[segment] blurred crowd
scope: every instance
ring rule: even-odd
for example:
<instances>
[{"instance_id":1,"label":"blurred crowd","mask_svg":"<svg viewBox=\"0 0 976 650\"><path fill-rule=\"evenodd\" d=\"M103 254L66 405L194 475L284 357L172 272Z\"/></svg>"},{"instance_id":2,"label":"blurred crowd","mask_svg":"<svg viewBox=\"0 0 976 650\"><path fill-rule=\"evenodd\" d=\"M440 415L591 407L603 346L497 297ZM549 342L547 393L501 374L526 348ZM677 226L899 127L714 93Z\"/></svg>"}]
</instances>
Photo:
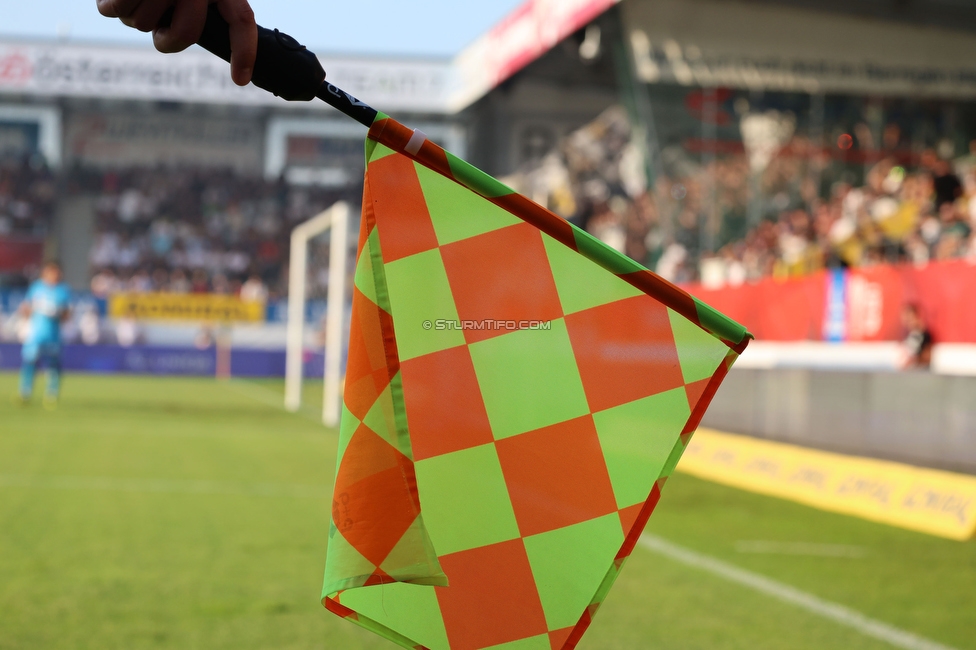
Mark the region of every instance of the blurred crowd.
<instances>
[{"instance_id":1,"label":"blurred crowd","mask_svg":"<svg viewBox=\"0 0 976 650\"><path fill-rule=\"evenodd\" d=\"M558 149L504 180L615 248L674 282L701 282L716 286L763 278L805 275L822 268L904 262L916 263L976 255L976 140L967 155L957 158L928 149L913 157L912 164L877 154L862 166L864 183L851 183L849 170L842 175L828 150L814 146L804 136L790 136L757 170L748 152L716 153L709 160L676 147L665 148L657 162L657 179L648 186L646 158L634 137L626 112L616 107L567 137Z\"/></svg>"},{"instance_id":2,"label":"blurred crowd","mask_svg":"<svg viewBox=\"0 0 976 650\"><path fill-rule=\"evenodd\" d=\"M897 151L901 136L894 125L886 126L878 146L855 128L856 142L869 154L852 163L843 156L855 141L845 133L834 147L814 146L808 137L793 134L794 123L771 111L743 115L740 124L745 149L703 152L675 144L650 157L623 109L616 107L564 138L557 149L531 161L505 181L669 280L718 286L769 277L791 277L830 267L937 260L976 255L976 140L964 156L955 158L951 147L913 152L909 158L884 157L883 151ZM98 298L117 292L210 292L239 295L250 300L272 300L286 294L289 236L293 227L341 199L357 202L359 187L336 190L274 182L229 171L186 168L131 169L120 171L75 170L56 175L30 160L0 162L0 237L15 235L45 236L51 227L56 196L78 194L95 197L96 227L90 254L91 292ZM310 296L323 295L328 277L321 262L309 283Z\"/></svg>"},{"instance_id":3,"label":"blurred crowd","mask_svg":"<svg viewBox=\"0 0 976 650\"><path fill-rule=\"evenodd\" d=\"M144 169L101 173L93 180L97 185L96 199L97 227L89 261L93 270L90 290L99 298L118 291L234 294L250 300L269 300L285 294L287 285L287 265L290 232L294 226L346 197L335 191L289 185L241 175L229 171Z\"/></svg>"},{"instance_id":4,"label":"blurred crowd","mask_svg":"<svg viewBox=\"0 0 976 650\"><path fill-rule=\"evenodd\" d=\"M884 158L870 165L862 185L838 181L831 184L825 198L813 194L806 197L780 196L784 209L766 212L743 236L722 241L714 254L702 251L698 279L711 284L736 283L768 276L783 278L804 275L827 267L854 267L885 263L905 263L923 264L929 261L966 257L976 258L976 172L975 157L967 156L953 160L942 159L933 151L925 151L913 168L907 169L892 158ZM681 235L696 234L678 231L676 241L682 246ZM784 161L779 167L789 166L789 161Z\"/></svg>"},{"instance_id":5,"label":"blurred crowd","mask_svg":"<svg viewBox=\"0 0 976 650\"><path fill-rule=\"evenodd\" d=\"M6 158L0 158L0 237L14 237L21 236L42 237L46 235L53 221L54 206L57 195L57 186L54 175L36 158Z\"/></svg>"}]
</instances>

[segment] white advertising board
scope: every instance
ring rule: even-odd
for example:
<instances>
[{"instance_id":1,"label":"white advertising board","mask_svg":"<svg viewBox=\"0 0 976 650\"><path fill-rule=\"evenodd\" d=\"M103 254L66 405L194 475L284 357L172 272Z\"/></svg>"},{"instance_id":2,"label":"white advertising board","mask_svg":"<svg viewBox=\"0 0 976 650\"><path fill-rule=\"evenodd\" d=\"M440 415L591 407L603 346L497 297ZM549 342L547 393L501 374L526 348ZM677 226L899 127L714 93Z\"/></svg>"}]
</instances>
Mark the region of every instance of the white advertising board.
<instances>
[{"instance_id":1,"label":"white advertising board","mask_svg":"<svg viewBox=\"0 0 976 650\"><path fill-rule=\"evenodd\" d=\"M10 94L55 97L61 96L246 105L288 105L284 101L251 85L240 89L231 81L227 63L196 47L177 55L163 55L149 48L62 43L0 40L0 94ZM326 56L320 58L330 82L384 111L407 111L425 113L445 113L447 108L446 93L449 62L417 59ZM302 105L328 110L324 104L313 102Z\"/></svg>"},{"instance_id":2,"label":"white advertising board","mask_svg":"<svg viewBox=\"0 0 976 650\"><path fill-rule=\"evenodd\" d=\"M228 117L212 117L196 115L189 119L179 113L154 112L142 114L107 112L74 113L67 119L65 136L66 152L71 161L99 167L148 166L187 164L233 168L243 172L258 172L261 168L261 151L264 127L258 120Z\"/></svg>"}]
</instances>

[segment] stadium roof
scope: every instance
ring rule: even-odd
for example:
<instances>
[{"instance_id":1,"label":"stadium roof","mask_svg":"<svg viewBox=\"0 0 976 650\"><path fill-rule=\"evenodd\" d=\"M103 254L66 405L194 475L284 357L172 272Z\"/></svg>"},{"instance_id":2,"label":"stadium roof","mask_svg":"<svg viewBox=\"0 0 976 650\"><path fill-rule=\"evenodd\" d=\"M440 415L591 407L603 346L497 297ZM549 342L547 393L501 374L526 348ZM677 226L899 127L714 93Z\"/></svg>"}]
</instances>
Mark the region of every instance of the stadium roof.
<instances>
[{"instance_id":1,"label":"stadium roof","mask_svg":"<svg viewBox=\"0 0 976 650\"><path fill-rule=\"evenodd\" d=\"M638 76L645 82L812 92L961 97L976 97L976 45L971 32L976 30L976 5L970 0L564 0L530 0L455 58L456 84L449 98L454 109L467 106L544 54L560 41L615 5L621 5L621 18L634 56Z\"/></svg>"},{"instance_id":2,"label":"stadium roof","mask_svg":"<svg viewBox=\"0 0 976 650\"><path fill-rule=\"evenodd\" d=\"M971 0L751 0L752 2L797 7L880 20L906 23L919 26L929 26L960 30L976 31L976 4Z\"/></svg>"},{"instance_id":3,"label":"stadium roof","mask_svg":"<svg viewBox=\"0 0 976 650\"><path fill-rule=\"evenodd\" d=\"M397 57L320 56L331 82L387 111L451 113L464 109L553 48L558 43L618 4L640 79L649 82L803 91L976 97L976 7L968 0L528 0L451 61ZM163 57L149 48L48 41L0 40L0 95L66 96L274 106L287 104L253 87L238 88L228 79L226 64L197 48L176 57Z\"/></svg>"},{"instance_id":4,"label":"stadium roof","mask_svg":"<svg viewBox=\"0 0 976 650\"><path fill-rule=\"evenodd\" d=\"M840 11L836 3L811 9L806 2L789 0L753 2L722 0L628 0L622 4L622 16L633 48L638 77L647 82L666 82L698 86L720 86L787 91L847 93L877 95L976 97L976 41L971 32L939 26L913 24L892 18L897 12L870 15L856 9L883 3L852 0L849 11ZM905 3L886 2L892 9Z\"/></svg>"}]
</instances>

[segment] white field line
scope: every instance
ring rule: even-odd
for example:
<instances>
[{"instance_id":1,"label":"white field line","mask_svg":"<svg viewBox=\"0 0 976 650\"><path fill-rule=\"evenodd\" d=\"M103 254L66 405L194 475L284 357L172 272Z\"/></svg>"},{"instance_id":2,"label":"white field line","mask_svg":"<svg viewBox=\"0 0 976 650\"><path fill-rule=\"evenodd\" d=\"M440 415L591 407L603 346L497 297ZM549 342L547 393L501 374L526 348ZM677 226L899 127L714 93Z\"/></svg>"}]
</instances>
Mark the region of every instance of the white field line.
<instances>
[{"instance_id":1,"label":"white field line","mask_svg":"<svg viewBox=\"0 0 976 650\"><path fill-rule=\"evenodd\" d=\"M803 542L786 542L755 540L741 540L735 543L735 550L740 553L830 557L849 558L863 558L867 553L865 548L851 545Z\"/></svg>"},{"instance_id":2,"label":"white field line","mask_svg":"<svg viewBox=\"0 0 976 650\"><path fill-rule=\"evenodd\" d=\"M248 496L263 497L329 499L332 492L330 488L322 486L274 483L255 483L197 480L151 479L129 479L102 477L51 476L18 474L0 474L0 487L14 487L80 491L84 490L141 493Z\"/></svg>"},{"instance_id":3,"label":"white field line","mask_svg":"<svg viewBox=\"0 0 976 650\"><path fill-rule=\"evenodd\" d=\"M947 646L868 617L845 606L828 601L780 582L682 547L650 534L644 534L638 542L644 548L691 567L703 570L759 592L778 600L795 605L809 612L858 631L863 634L888 643L893 646L907 650L954 650Z\"/></svg>"},{"instance_id":4,"label":"white field line","mask_svg":"<svg viewBox=\"0 0 976 650\"><path fill-rule=\"evenodd\" d=\"M265 405L287 413L284 407L284 395L255 382L239 378L233 378L222 382L224 386L239 394L250 398ZM322 414L315 409L306 405L302 405L299 410L293 413L322 424Z\"/></svg>"}]
</instances>

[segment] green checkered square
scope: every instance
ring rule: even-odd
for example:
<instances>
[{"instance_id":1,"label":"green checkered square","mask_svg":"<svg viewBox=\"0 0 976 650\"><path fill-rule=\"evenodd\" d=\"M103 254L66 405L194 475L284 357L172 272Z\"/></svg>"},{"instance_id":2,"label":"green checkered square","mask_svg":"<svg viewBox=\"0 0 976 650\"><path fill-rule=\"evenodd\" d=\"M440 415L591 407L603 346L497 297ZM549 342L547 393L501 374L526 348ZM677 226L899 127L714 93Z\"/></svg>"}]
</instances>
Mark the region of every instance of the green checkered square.
<instances>
[{"instance_id":1,"label":"green checkered square","mask_svg":"<svg viewBox=\"0 0 976 650\"><path fill-rule=\"evenodd\" d=\"M624 540L618 515L612 514L526 538L524 542L549 629L553 630L574 626L597 592Z\"/></svg>"},{"instance_id":2,"label":"green checkered square","mask_svg":"<svg viewBox=\"0 0 976 650\"><path fill-rule=\"evenodd\" d=\"M354 610L360 615L371 619L432 650L449 650L450 646L434 588L401 583L393 583L346 591L341 594L341 604Z\"/></svg>"},{"instance_id":3,"label":"green checkered square","mask_svg":"<svg viewBox=\"0 0 976 650\"><path fill-rule=\"evenodd\" d=\"M458 321L458 315L444 265L438 248L393 261L384 265L389 293L399 356L403 360L465 344L464 334L458 329L439 329L433 325L439 319Z\"/></svg>"},{"instance_id":4,"label":"green checkered square","mask_svg":"<svg viewBox=\"0 0 976 650\"><path fill-rule=\"evenodd\" d=\"M590 605L596 604L598 605L604 602L610 590L621 571L626 557L619 560L615 558L613 564L609 567L608 571L592 599Z\"/></svg>"},{"instance_id":5,"label":"green checkered square","mask_svg":"<svg viewBox=\"0 0 976 650\"><path fill-rule=\"evenodd\" d=\"M365 425L407 457L412 459L412 450L405 418L395 407L394 394L402 394L402 375L398 372L385 387L383 391L376 399L362 420ZM355 430L350 431L350 436Z\"/></svg>"},{"instance_id":6,"label":"green checkered square","mask_svg":"<svg viewBox=\"0 0 976 650\"><path fill-rule=\"evenodd\" d=\"M352 579L371 575L376 569L375 565L367 559L351 544L345 538L333 524L330 528L330 534L328 544L328 554L340 560L339 562L326 563L325 584L333 584L338 581ZM330 570L335 571L337 566L342 575L330 575Z\"/></svg>"},{"instance_id":7,"label":"green checkered square","mask_svg":"<svg viewBox=\"0 0 976 650\"><path fill-rule=\"evenodd\" d=\"M413 584L432 585L439 585L444 586L447 582L447 578L442 573L432 576L430 558L436 558L436 551L426 532L423 516L418 516L380 565L380 569L395 579ZM424 554L418 554L417 545L418 541L423 545Z\"/></svg>"},{"instance_id":8,"label":"green checkered square","mask_svg":"<svg viewBox=\"0 0 976 650\"><path fill-rule=\"evenodd\" d=\"M337 453L337 458L342 458L346 448L354 433L361 423L359 419L346 407L345 403L343 403L340 417L339 446Z\"/></svg>"},{"instance_id":9,"label":"green checkered square","mask_svg":"<svg viewBox=\"0 0 976 650\"><path fill-rule=\"evenodd\" d=\"M430 216L439 244L443 245L522 222L518 218L457 183L415 162L418 178L422 187Z\"/></svg>"},{"instance_id":10,"label":"green checkered square","mask_svg":"<svg viewBox=\"0 0 976 650\"><path fill-rule=\"evenodd\" d=\"M564 319L551 320L551 329L521 330L471 344L469 348L493 433L495 439L501 439L571 419L590 413Z\"/></svg>"},{"instance_id":11,"label":"green checkered square","mask_svg":"<svg viewBox=\"0 0 976 650\"><path fill-rule=\"evenodd\" d=\"M367 162L372 162L390 155L396 154L397 152L382 144L367 137L366 142L366 158Z\"/></svg>"},{"instance_id":12,"label":"green checkered square","mask_svg":"<svg viewBox=\"0 0 976 650\"><path fill-rule=\"evenodd\" d=\"M369 300L375 304L379 304L376 291L374 276L374 272L371 255L373 250L379 251L378 232L375 227L365 242L356 265L354 280L355 285Z\"/></svg>"},{"instance_id":13,"label":"green checkered square","mask_svg":"<svg viewBox=\"0 0 976 650\"><path fill-rule=\"evenodd\" d=\"M610 477L618 507L622 508L646 501L654 483L661 473L684 426L691 414L685 389L680 387L592 414Z\"/></svg>"},{"instance_id":14,"label":"green checkered square","mask_svg":"<svg viewBox=\"0 0 976 650\"><path fill-rule=\"evenodd\" d=\"M484 650L551 650L550 640L548 635L541 635L492 646Z\"/></svg>"},{"instance_id":15,"label":"green checkered square","mask_svg":"<svg viewBox=\"0 0 976 650\"><path fill-rule=\"evenodd\" d=\"M728 347L714 336L705 331L689 320L669 308L668 313L685 383L691 383L710 378L723 361L728 351Z\"/></svg>"},{"instance_id":16,"label":"green checkered square","mask_svg":"<svg viewBox=\"0 0 976 650\"><path fill-rule=\"evenodd\" d=\"M686 448L685 444L679 437L675 442L665 463L661 470L659 478L666 478L671 476L675 469Z\"/></svg>"},{"instance_id":17,"label":"green checkered square","mask_svg":"<svg viewBox=\"0 0 976 650\"><path fill-rule=\"evenodd\" d=\"M403 453L398 438L391 384L387 384L384 390L378 397L370 408L369 412L364 417L362 422L374 432Z\"/></svg>"},{"instance_id":18,"label":"green checkered square","mask_svg":"<svg viewBox=\"0 0 976 650\"><path fill-rule=\"evenodd\" d=\"M519 530L494 444L487 444L419 461L415 465L424 520L435 548L440 556L518 538Z\"/></svg>"},{"instance_id":19,"label":"green checkered square","mask_svg":"<svg viewBox=\"0 0 976 650\"><path fill-rule=\"evenodd\" d=\"M568 314L623 299L641 295L642 292L585 257L547 235L543 234L544 243L564 313Z\"/></svg>"}]
</instances>

